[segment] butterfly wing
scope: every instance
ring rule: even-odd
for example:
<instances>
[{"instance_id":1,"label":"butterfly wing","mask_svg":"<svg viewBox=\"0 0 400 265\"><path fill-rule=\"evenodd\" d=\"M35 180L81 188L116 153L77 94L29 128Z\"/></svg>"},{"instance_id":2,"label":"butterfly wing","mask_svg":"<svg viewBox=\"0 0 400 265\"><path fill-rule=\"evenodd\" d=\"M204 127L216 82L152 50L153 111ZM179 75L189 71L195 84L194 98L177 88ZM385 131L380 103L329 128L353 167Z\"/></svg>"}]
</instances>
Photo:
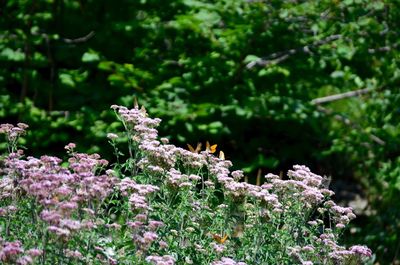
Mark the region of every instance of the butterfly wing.
<instances>
[{"instance_id":1,"label":"butterfly wing","mask_svg":"<svg viewBox=\"0 0 400 265\"><path fill-rule=\"evenodd\" d=\"M195 153L199 153L201 151L202 145L201 143L197 143L196 150L195 148Z\"/></svg>"},{"instance_id":2,"label":"butterfly wing","mask_svg":"<svg viewBox=\"0 0 400 265\"><path fill-rule=\"evenodd\" d=\"M189 144L187 144L187 146L190 152L195 152L195 149Z\"/></svg>"},{"instance_id":3,"label":"butterfly wing","mask_svg":"<svg viewBox=\"0 0 400 265\"><path fill-rule=\"evenodd\" d=\"M215 241L219 243L221 243L221 238L222 240L221 236L220 236L217 234L212 234L212 236Z\"/></svg>"},{"instance_id":4,"label":"butterfly wing","mask_svg":"<svg viewBox=\"0 0 400 265\"><path fill-rule=\"evenodd\" d=\"M210 144L207 140L206 143L206 151L211 153L215 153L216 152L217 144L211 145Z\"/></svg>"},{"instance_id":5,"label":"butterfly wing","mask_svg":"<svg viewBox=\"0 0 400 265\"><path fill-rule=\"evenodd\" d=\"M228 239L228 235L227 234L223 237L221 237L221 236L217 234L214 234L212 235L214 240L220 244L222 244Z\"/></svg>"},{"instance_id":6,"label":"butterfly wing","mask_svg":"<svg viewBox=\"0 0 400 265\"><path fill-rule=\"evenodd\" d=\"M228 235L227 234L222 238L220 243L222 244L226 242L225 241L228 239Z\"/></svg>"},{"instance_id":7,"label":"butterfly wing","mask_svg":"<svg viewBox=\"0 0 400 265\"><path fill-rule=\"evenodd\" d=\"M215 144L210 147L210 151L211 153L215 153L216 152L217 144Z\"/></svg>"}]
</instances>

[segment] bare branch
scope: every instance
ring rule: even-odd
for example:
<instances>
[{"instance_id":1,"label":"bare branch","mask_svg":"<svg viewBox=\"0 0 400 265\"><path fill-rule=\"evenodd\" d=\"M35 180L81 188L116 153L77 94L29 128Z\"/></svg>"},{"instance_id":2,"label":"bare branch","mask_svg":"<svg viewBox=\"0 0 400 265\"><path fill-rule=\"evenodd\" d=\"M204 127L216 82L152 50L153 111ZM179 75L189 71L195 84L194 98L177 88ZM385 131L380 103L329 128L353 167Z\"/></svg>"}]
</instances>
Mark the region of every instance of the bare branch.
<instances>
[{"instance_id":1,"label":"bare branch","mask_svg":"<svg viewBox=\"0 0 400 265\"><path fill-rule=\"evenodd\" d=\"M82 43L87 41L92 38L95 34L95 33L93 30L86 35L75 39L63 38L59 39L66 43L71 44ZM47 41L51 39L51 37L49 34L42 32L43 33L35 32L31 34L35 36L40 36L44 38Z\"/></svg>"},{"instance_id":2,"label":"bare branch","mask_svg":"<svg viewBox=\"0 0 400 265\"><path fill-rule=\"evenodd\" d=\"M70 44L79 43L85 42L92 38L95 34L95 33L96 32L92 31L90 32L86 35L82 37L74 39L64 38L63 37L63 41Z\"/></svg>"},{"instance_id":3,"label":"bare branch","mask_svg":"<svg viewBox=\"0 0 400 265\"><path fill-rule=\"evenodd\" d=\"M320 46L341 38L342 36L339 34L335 34L337 35L332 35L320 40L314 42L310 44L300 47L284 51L273 53L268 56L258 59L260 60L253 61L247 64L246 68L250 69L257 65L262 66L266 66L274 64L277 64L289 58L290 56L295 54L299 52L309 53L310 54L312 53L310 49Z\"/></svg>"},{"instance_id":4,"label":"bare branch","mask_svg":"<svg viewBox=\"0 0 400 265\"><path fill-rule=\"evenodd\" d=\"M397 44L384 46L382 47L374 48L370 48L368 49L368 53L372 54L380 52L389 52L389 51L397 49L399 45L399 43L395 43Z\"/></svg>"},{"instance_id":5,"label":"bare branch","mask_svg":"<svg viewBox=\"0 0 400 265\"><path fill-rule=\"evenodd\" d=\"M361 96L360 95L369 93L373 91L373 89L369 88L365 88L367 89L363 89L337 94L328 96L314 99L311 102L311 104L315 105L339 100L346 98L357 96Z\"/></svg>"}]
</instances>

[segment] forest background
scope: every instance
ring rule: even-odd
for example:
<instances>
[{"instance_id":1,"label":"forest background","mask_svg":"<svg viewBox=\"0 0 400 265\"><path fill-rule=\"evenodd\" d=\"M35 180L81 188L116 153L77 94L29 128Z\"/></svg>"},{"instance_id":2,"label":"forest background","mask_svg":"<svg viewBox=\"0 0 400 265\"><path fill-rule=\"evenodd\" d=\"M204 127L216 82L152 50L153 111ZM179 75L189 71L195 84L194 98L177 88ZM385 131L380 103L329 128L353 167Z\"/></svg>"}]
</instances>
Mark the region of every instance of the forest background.
<instances>
[{"instance_id":1,"label":"forest background","mask_svg":"<svg viewBox=\"0 0 400 265\"><path fill-rule=\"evenodd\" d=\"M364 243L372 249L381 264L400 264L400 209L398 203L400 187L400 54L399 50L400 2L376 0L266 1L258 0L186 0L164 1L152 0L122 1L88 0L45 0L35 1L9 0L0 2L0 122L24 122L30 125L29 133L24 139L28 154L65 156L63 148L68 142L76 142L80 151L101 153L107 159L113 160L112 148L107 145L106 134L121 127L108 107L114 103L132 107L136 97L152 116L163 118L160 135L167 136L175 144L184 147L207 141L217 145L238 169L244 169L250 182L256 183L257 175L286 172L293 164L306 164L316 173L330 177L338 201L353 206L358 216L345 236L346 243Z\"/></svg>"}]
</instances>

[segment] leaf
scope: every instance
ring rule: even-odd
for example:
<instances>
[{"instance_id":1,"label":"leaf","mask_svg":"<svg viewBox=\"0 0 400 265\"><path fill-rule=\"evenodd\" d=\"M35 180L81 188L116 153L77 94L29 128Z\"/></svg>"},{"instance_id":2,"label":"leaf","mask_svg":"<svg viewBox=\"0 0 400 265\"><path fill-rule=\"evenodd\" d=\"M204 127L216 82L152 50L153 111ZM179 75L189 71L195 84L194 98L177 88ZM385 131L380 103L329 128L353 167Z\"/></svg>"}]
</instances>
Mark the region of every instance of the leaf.
<instances>
[{"instance_id":1,"label":"leaf","mask_svg":"<svg viewBox=\"0 0 400 265\"><path fill-rule=\"evenodd\" d=\"M84 53L81 60L86 63L96 62L100 60L100 56L95 52L92 50L89 51Z\"/></svg>"},{"instance_id":2,"label":"leaf","mask_svg":"<svg viewBox=\"0 0 400 265\"><path fill-rule=\"evenodd\" d=\"M333 72L332 71L331 76L333 78L343 78L345 74L344 73L343 71L338 70Z\"/></svg>"},{"instance_id":3,"label":"leaf","mask_svg":"<svg viewBox=\"0 0 400 265\"><path fill-rule=\"evenodd\" d=\"M252 62L256 62L260 60L260 57L259 57L255 55L247 55L244 60L244 64L245 62L246 64Z\"/></svg>"},{"instance_id":4,"label":"leaf","mask_svg":"<svg viewBox=\"0 0 400 265\"><path fill-rule=\"evenodd\" d=\"M0 58L3 58L8 60L17 62L26 60L25 59L25 54L22 52L18 50L13 50L10 48L6 48L0 52Z\"/></svg>"},{"instance_id":5,"label":"leaf","mask_svg":"<svg viewBox=\"0 0 400 265\"><path fill-rule=\"evenodd\" d=\"M115 66L115 63L110 61L103 61L98 64L98 69L102 70L109 71L113 70Z\"/></svg>"},{"instance_id":6,"label":"leaf","mask_svg":"<svg viewBox=\"0 0 400 265\"><path fill-rule=\"evenodd\" d=\"M71 75L70 74L62 73L59 76L59 78L62 84L63 84L70 87L75 87L75 83Z\"/></svg>"}]
</instances>

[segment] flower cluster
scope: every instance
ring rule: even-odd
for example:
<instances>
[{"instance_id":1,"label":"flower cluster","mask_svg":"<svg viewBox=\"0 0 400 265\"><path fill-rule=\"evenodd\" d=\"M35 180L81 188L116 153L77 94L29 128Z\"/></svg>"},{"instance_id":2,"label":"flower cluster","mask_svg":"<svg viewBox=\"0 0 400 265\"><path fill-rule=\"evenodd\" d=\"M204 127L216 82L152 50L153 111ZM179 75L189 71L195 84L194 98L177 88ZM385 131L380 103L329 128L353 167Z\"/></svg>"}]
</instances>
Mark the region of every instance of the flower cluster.
<instances>
[{"instance_id":1,"label":"flower cluster","mask_svg":"<svg viewBox=\"0 0 400 265\"><path fill-rule=\"evenodd\" d=\"M0 134L5 134L6 136L6 141L8 145L8 152L11 153L16 151L17 143L19 138L26 133L26 130L29 126L26 124L22 123L18 123L17 126L15 126L11 124L0 124Z\"/></svg>"},{"instance_id":2,"label":"flower cluster","mask_svg":"<svg viewBox=\"0 0 400 265\"><path fill-rule=\"evenodd\" d=\"M237 262L230 258L223 257L223 258L220 259L222 260L212 262L212 265L246 265L246 263L242 262Z\"/></svg>"},{"instance_id":3,"label":"flower cluster","mask_svg":"<svg viewBox=\"0 0 400 265\"><path fill-rule=\"evenodd\" d=\"M175 264L176 260L171 256L170 255L166 255L162 256L148 256L145 260L153 264L158 265L171 265Z\"/></svg>"},{"instance_id":4,"label":"flower cluster","mask_svg":"<svg viewBox=\"0 0 400 265\"><path fill-rule=\"evenodd\" d=\"M288 179L281 179L278 175L266 174L263 185L254 185L243 181L245 175L241 170L231 171L232 163L222 156L216 157L210 149L189 151L171 144L164 138L159 139L157 129L161 119L151 119L144 109L135 108L131 109L113 105L114 110L125 127L125 135L108 132L107 137L114 148L126 138L128 142L128 157L112 168L97 154L76 153L74 143L68 144L65 148L70 156L67 162L53 156L31 157L24 158L23 153L13 147L4 161L3 175L0 181L0 222L6 237L0 250L0 260L29 265L36 256L44 262L49 256L58 261L112 264L156 264L160 265L187 264L237 265L254 264L345 264L352 261L359 263L373 254L365 246L353 246L348 249L338 244L339 234L355 216L351 208L338 206L331 199L333 193L323 185L323 178L313 173L307 167L296 165L287 173ZM8 140L16 140L27 126L2 125L0 131L9 135ZM30 222L38 231L25 231L10 221ZM23 251L22 244L32 248L28 251ZM14 234L21 240L14 242ZM28 234L39 240L30 240Z\"/></svg>"},{"instance_id":5,"label":"flower cluster","mask_svg":"<svg viewBox=\"0 0 400 265\"><path fill-rule=\"evenodd\" d=\"M106 165L107 161L100 159L99 155L91 155L75 153L69 160L69 168L62 167L60 158L48 156L43 156L39 158L30 157L23 159L21 155L12 153L6 158L4 171L6 175L0 180L0 194L3 199L8 198L10 205L0 208L10 217L10 207L14 208L15 214L24 212L23 201L30 201L31 215L30 221L34 224L38 222L44 222L45 226L41 233L47 233L54 236L54 242L62 242L67 247L67 242L71 241L74 235L85 230L93 229L96 225L94 214L99 208L103 200L112 192L115 181L114 177L102 174L96 174L96 170ZM77 250L67 250L64 255L68 257L81 258L82 254ZM30 264L29 260L25 257L25 264ZM47 247L43 245L41 246L43 250ZM20 206L15 202L21 201ZM53 239L47 238L49 243Z\"/></svg>"},{"instance_id":6,"label":"flower cluster","mask_svg":"<svg viewBox=\"0 0 400 265\"><path fill-rule=\"evenodd\" d=\"M9 242L5 242L1 237L0 239L0 261L4 263L13 263L17 264L22 265L32 264L35 258L39 256L43 253L41 250L35 249L24 250L22 245L20 241Z\"/></svg>"}]
</instances>

